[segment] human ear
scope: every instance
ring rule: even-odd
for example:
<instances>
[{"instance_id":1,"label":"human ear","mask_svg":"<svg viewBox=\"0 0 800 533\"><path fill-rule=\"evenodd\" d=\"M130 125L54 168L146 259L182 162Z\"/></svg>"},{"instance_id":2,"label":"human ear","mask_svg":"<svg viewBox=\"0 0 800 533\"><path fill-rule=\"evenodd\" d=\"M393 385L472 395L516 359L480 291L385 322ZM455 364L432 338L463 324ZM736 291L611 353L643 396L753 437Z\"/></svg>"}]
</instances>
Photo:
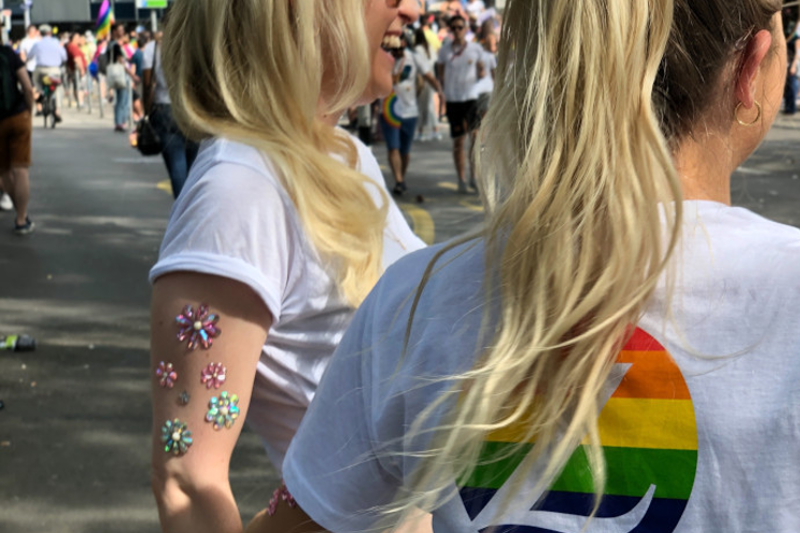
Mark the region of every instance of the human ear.
<instances>
[{"instance_id":1,"label":"human ear","mask_svg":"<svg viewBox=\"0 0 800 533\"><path fill-rule=\"evenodd\" d=\"M773 36L768 30L761 30L751 39L742 53L742 57L741 66L735 84L735 92L737 100L747 109L753 108L756 96L756 81L762 65L772 46Z\"/></svg>"}]
</instances>

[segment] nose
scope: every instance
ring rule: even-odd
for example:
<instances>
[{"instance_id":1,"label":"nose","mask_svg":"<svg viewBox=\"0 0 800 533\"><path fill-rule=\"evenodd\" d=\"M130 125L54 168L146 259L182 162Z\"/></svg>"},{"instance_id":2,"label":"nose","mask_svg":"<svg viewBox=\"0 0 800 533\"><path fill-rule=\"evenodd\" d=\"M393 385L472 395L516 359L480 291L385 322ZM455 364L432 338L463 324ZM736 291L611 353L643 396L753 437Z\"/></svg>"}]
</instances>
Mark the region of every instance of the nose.
<instances>
[{"instance_id":1,"label":"nose","mask_svg":"<svg viewBox=\"0 0 800 533\"><path fill-rule=\"evenodd\" d=\"M417 21L419 18L421 8L418 0L402 0L399 7L400 16L404 18L406 24L411 24Z\"/></svg>"}]
</instances>

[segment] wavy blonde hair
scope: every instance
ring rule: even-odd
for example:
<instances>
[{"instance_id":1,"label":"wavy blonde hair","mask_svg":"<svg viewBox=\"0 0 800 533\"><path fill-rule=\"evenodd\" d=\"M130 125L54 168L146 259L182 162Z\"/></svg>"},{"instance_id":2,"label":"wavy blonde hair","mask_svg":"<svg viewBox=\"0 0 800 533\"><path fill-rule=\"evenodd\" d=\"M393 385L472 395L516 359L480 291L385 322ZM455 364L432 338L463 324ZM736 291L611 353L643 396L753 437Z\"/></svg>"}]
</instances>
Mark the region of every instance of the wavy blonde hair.
<instances>
[{"instance_id":1,"label":"wavy blonde hair","mask_svg":"<svg viewBox=\"0 0 800 533\"><path fill-rule=\"evenodd\" d=\"M771 2L764 0L509 0L504 18L497 75L498 83L484 128L483 190L488 219L485 231L487 302L500 296L499 313L486 304L480 357L472 370L453 379L452 394L445 394L419 415L406 435L404 450L419 450L420 442L433 441L423 452L407 452L420 460L406 493L387 513L408 513L415 507L430 510L452 495L453 479L466 479L478 465L487 434L512 431L520 445L491 462L519 454L527 442L536 444L518 467L528 475L536 468L539 490L549 487L579 444L585 443L598 504L607 478L597 422L601 393L619 352L642 315L679 241L683 193L670 151L706 116L721 78L737 50L735 45L752 32L769 26ZM442 255L476 237L470 236L446 247L430 262L413 304L406 335L407 346L421 294ZM441 424L434 419L454 394L460 399ZM519 491L526 476L517 476L512 492Z\"/></svg>"},{"instance_id":2,"label":"wavy blonde hair","mask_svg":"<svg viewBox=\"0 0 800 533\"><path fill-rule=\"evenodd\" d=\"M172 8L164 38L163 55L164 71L169 74L169 89L177 122L190 139L200 140L211 137L223 137L251 145L268 157L296 208L308 235L322 257L330 262L343 297L353 306L358 306L380 276L384 229L388 202L384 192L357 170L357 150L347 135L320 121L318 115L340 112L360 99L367 85L371 68L365 24L366 0L306 1L274 0L177 0ZM384 200L379 207L370 195L370 188Z\"/></svg>"}]
</instances>

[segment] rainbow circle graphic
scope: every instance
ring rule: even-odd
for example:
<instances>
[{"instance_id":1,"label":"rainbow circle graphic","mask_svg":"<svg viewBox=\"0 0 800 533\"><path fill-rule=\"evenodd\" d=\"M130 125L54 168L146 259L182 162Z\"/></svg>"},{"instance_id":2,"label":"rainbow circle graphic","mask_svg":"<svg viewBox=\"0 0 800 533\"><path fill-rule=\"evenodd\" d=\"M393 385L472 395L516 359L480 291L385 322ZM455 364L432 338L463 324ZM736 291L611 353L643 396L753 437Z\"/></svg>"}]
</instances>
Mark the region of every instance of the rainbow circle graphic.
<instances>
[{"instance_id":1,"label":"rainbow circle graphic","mask_svg":"<svg viewBox=\"0 0 800 533\"><path fill-rule=\"evenodd\" d=\"M382 108L382 115L386 123L393 128L399 129L402 124L402 118L397 114L396 108L398 101L398 97L396 93L392 92L384 101Z\"/></svg>"},{"instance_id":2,"label":"rainbow circle graphic","mask_svg":"<svg viewBox=\"0 0 800 533\"><path fill-rule=\"evenodd\" d=\"M624 376L601 412L598 423L607 469L607 483L599 510L587 531L625 531L631 533L673 533L685 510L694 485L698 453L697 428L691 396L680 370L664 347L642 329L637 329L618 357L616 367L624 371ZM546 533L570 530L581 531L594 505L594 494L585 441L576 450L555 482L539 499L524 509L525 524L495 524L488 528L482 526L481 531L525 533ZM487 436L478 467L467 480L462 480L460 491L461 499L471 520L482 524L481 513L514 473L533 445L527 442L519 451L512 451L521 442L522 428L509 427ZM567 522L575 525L564 529Z\"/></svg>"}]
</instances>

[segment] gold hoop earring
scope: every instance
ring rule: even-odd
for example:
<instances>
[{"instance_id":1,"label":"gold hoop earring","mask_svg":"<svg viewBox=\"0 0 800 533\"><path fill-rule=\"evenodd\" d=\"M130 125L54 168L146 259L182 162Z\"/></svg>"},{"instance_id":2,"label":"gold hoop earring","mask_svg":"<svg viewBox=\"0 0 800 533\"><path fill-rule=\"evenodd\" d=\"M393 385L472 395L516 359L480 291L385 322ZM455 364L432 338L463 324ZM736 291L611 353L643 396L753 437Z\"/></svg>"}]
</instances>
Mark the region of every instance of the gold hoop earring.
<instances>
[{"instance_id":1,"label":"gold hoop earring","mask_svg":"<svg viewBox=\"0 0 800 533\"><path fill-rule=\"evenodd\" d=\"M758 112L756 118L752 121L748 123L743 121L739 118L739 111L743 108L743 103L739 102L735 109L735 118L738 123L742 126L747 127L753 126L761 120L762 116L762 107L757 101L753 101L756 107Z\"/></svg>"}]
</instances>

